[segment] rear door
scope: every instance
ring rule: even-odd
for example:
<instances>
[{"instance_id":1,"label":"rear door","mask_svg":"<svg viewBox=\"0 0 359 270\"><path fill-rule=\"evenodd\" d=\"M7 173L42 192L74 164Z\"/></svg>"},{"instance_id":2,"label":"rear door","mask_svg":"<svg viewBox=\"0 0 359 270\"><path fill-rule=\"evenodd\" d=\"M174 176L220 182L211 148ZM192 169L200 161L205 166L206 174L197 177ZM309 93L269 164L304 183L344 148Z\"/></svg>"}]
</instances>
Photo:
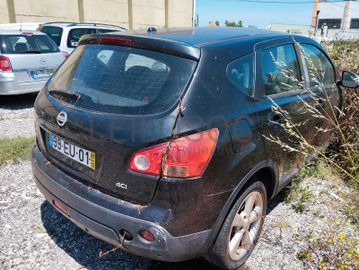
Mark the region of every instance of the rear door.
<instances>
[{"instance_id":1,"label":"rear door","mask_svg":"<svg viewBox=\"0 0 359 270\"><path fill-rule=\"evenodd\" d=\"M35 34L28 32L30 33L0 35L0 42L2 46L1 50L3 54L9 58L13 71L16 75L17 82L27 82L43 80L47 80L64 60L64 55L59 50L55 43L45 34Z\"/></svg>"},{"instance_id":2,"label":"rear door","mask_svg":"<svg viewBox=\"0 0 359 270\"><path fill-rule=\"evenodd\" d=\"M146 203L151 202L160 176L143 175L130 171L128 166L132 155L138 150L167 140L171 137L177 114L178 99L187 86L196 65L196 61L159 52L122 46L95 44L79 46L70 56L48 83L46 91L41 92L35 106L40 124L41 148L57 166L83 183L115 196L131 201ZM84 154L92 155L93 164L89 166L78 160L80 148ZM65 151L72 153L76 158L66 155Z\"/></svg>"},{"instance_id":3,"label":"rear door","mask_svg":"<svg viewBox=\"0 0 359 270\"><path fill-rule=\"evenodd\" d=\"M312 94L304 89L304 76L302 76L303 70L298 59L295 47L291 40L282 40L284 41L272 42L269 44L262 44L261 47L257 47L257 78L256 93L257 99L255 106L259 119L259 128L263 138L266 148L266 152L268 159L273 160L277 168L280 180L280 184L285 184L297 171L299 166L304 161L305 153L303 153L301 143L310 142L312 135L313 124L311 115L306 108L305 103L313 104Z\"/></svg>"}]
</instances>

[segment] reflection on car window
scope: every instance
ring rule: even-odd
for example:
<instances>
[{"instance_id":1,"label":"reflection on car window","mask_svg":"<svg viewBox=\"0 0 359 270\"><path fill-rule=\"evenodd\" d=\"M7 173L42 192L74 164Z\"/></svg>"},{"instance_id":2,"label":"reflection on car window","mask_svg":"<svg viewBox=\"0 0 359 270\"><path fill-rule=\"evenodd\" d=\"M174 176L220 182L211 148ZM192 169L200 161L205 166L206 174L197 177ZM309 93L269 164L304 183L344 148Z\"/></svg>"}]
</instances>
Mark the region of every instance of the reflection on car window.
<instances>
[{"instance_id":1,"label":"reflection on car window","mask_svg":"<svg viewBox=\"0 0 359 270\"><path fill-rule=\"evenodd\" d=\"M244 93L248 95L252 95L253 85L253 55L251 54L246 56L245 56L233 61L228 65L227 72L227 76L228 78L235 86L237 88Z\"/></svg>"},{"instance_id":2,"label":"reflection on car window","mask_svg":"<svg viewBox=\"0 0 359 270\"><path fill-rule=\"evenodd\" d=\"M76 102L76 106L86 109L98 111L125 114L150 114L162 112L174 105L185 88L196 65L195 61L159 52L129 47L106 45L86 45L78 47L59 69L48 85L48 89L65 89L80 94L81 98Z\"/></svg>"},{"instance_id":3,"label":"reflection on car window","mask_svg":"<svg viewBox=\"0 0 359 270\"><path fill-rule=\"evenodd\" d=\"M141 66L146 67L152 70L161 71L169 71L168 69L169 67L165 65L165 64L148 57L143 56L138 54L129 54L125 64L125 69L126 71L132 67L137 66Z\"/></svg>"},{"instance_id":4,"label":"reflection on car window","mask_svg":"<svg viewBox=\"0 0 359 270\"><path fill-rule=\"evenodd\" d=\"M333 68L330 62L326 56L319 49L314 46L307 44L301 44L302 50L304 55L304 59L308 70L310 82L310 86L330 85L335 83L335 73Z\"/></svg>"},{"instance_id":5,"label":"reflection on car window","mask_svg":"<svg viewBox=\"0 0 359 270\"><path fill-rule=\"evenodd\" d=\"M300 71L299 66L294 48L291 44L284 45L275 47L262 51L260 54L262 73L262 80L264 85L265 91L265 95L269 95L286 92L293 91L298 91L300 84Z\"/></svg>"}]
</instances>

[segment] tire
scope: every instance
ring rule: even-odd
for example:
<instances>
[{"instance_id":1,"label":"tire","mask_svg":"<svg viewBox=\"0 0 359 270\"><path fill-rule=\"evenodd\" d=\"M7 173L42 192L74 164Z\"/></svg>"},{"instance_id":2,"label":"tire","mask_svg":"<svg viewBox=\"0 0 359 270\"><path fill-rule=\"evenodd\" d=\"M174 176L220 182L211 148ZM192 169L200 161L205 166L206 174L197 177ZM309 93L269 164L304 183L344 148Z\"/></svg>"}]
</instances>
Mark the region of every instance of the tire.
<instances>
[{"instance_id":1,"label":"tire","mask_svg":"<svg viewBox=\"0 0 359 270\"><path fill-rule=\"evenodd\" d=\"M266 189L263 183L258 181L250 185L239 197L231 209L223 224L221 229L213 246L206 258L207 260L221 268L226 269L236 269L243 265L252 252L260 235L264 221L267 205L267 198ZM253 200L254 200L252 211L249 211ZM246 215L250 213L249 217ZM255 221L251 223L254 219Z\"/></svg>"}]
</instances>

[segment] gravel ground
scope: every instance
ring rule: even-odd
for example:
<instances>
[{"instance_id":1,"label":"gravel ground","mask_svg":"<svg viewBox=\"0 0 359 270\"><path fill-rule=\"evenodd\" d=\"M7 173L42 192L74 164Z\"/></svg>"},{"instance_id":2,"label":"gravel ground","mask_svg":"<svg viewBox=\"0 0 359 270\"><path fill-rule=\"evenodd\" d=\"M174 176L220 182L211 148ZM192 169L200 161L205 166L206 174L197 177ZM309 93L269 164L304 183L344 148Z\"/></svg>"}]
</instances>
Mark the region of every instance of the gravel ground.
<instances>
[{"instance_id":1,"label":"gravel ground","mask_svg":"<svg viewBox=\"0 0 359 270\"><path fill-rule=\"evenodd\" d=\"M215 269L203 260L199 259L181 263L162 263L135 256L121 251L114 252L103 258L98 258L98 252L111 249L109 245L88 235L70 222L49 205L33 183L29 160L18 164L9 163L0 168L0 192L1 196L0 205L0 269ZM334 189L327 182L314 179L309 179L302 183L319 194L325 191L330 192L320 200L314 198L310 204L310 211L301 214L294 211L290 205L281 201L280 196L275 200L271 200L263 232L254 252L243 268L248 269L317 269L317 265L307 265L297 259L297 253L308 247L308 236L313 235L324 235L333 229L337 230L336 226L332 221L333 217L342 215L340 211L325 205L334 200L339 200ZM354 235L354 229L349 226L345 228L347 234ZM319 210L321 214L317 218ZM346 188L342 187L341 192Z\"/></svg>"},{"instance_id":2,"label":"gravel ground","mask_svg":"<svg viewBox=\"0 0 359 270\"><path fill-rule=\"evenodd\" d=\"M99 252L109 250L109 245L88 235L70 222L49 205L36 187L32 179L30 161L25 161L18 164L8 163L0 167L0 269L136 269L216 269L202 259L198 259L180 263L163 263L132 255L122 251L116 251L103 258L98 257ZM306 203L307 210L303 213L299 213L294 210L292 204L283 202L283 194L279 194L274 200L270 201L267 216L261 237L252 255L242 269L248 270L261 269L275 270L284 269L318 269L318 262L322 255L321 250L315 251L313 262L302 262L297 257L298 252L309 249L312 239L324 237L333 232L342 232L359 243L359 234L351 224L337 224L337 220L346 220L343 210L347 203L342 196L352 191L339 181L329 181L314 179L307 179L299 184L313 195ZM0 105L0 137L9 137L17 135L33 136L33 112L32 105L35 97L34 96L12 97L4 100Z\"/></svg>"},{"instance_id":3,"label":"gravel ground","mask_svg":"<svg viewBox=\"0 0 359 270\"><path fill-rule=\"evenodd\" d=\"M36 95L32 94L27 95L11 96L0 96L0 138L8 137L23 136L34 136L34 118L33 105Z\"/></svg>"}]
</instances>

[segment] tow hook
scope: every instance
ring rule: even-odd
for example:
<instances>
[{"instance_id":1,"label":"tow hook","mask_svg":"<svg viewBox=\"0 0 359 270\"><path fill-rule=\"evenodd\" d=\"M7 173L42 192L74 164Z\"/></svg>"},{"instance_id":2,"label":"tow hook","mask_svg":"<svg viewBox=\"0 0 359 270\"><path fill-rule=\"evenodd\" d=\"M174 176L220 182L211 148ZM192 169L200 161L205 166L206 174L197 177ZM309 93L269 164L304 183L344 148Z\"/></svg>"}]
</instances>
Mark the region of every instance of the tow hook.
<instances>
[{"instance_id":1,"label":"tow hook","mask_svg":"<svg viewBox=\"0 0 359 270\"><path fill-rule=\"evenodd\" d=\"M126 230L121 231L123 232L121 236L121 240L118 246L114 246L114 247L107 251L101 251L99 252L99 256L100 258L104 257L113 252L121 248L122 249L129 251L129 250L125 245L124 247L124 242L126 238L126 236L129 236Z\"/></svg>"}]
</instances>

